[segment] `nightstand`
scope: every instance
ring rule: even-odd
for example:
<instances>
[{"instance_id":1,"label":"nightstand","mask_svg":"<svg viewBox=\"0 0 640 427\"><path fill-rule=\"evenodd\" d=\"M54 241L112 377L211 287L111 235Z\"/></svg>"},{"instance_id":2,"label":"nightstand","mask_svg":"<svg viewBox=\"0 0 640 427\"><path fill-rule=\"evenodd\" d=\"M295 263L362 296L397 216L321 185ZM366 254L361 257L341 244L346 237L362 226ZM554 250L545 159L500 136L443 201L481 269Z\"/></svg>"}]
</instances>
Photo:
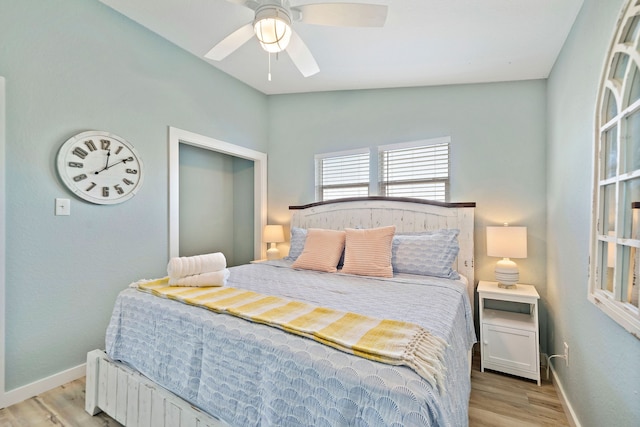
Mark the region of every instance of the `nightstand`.
<instances>
[{"instance_id":1,"label":"nightstand","mask_svg":"<svg viewBox=\"0 0 640 427\"><path fill-rule=\"evenodd\" d=\"M539 295L534 287L530 285L518 284L515 289L506 289L498 287L497 282L480 281L478 285L481 353L481 370L490 369L535 380L540 386L539 335L538 303ZM518 313L496 309L484 308L487 300L505 301L522 304L528 307L528 313Z\"/></svg>"}]
</instances>

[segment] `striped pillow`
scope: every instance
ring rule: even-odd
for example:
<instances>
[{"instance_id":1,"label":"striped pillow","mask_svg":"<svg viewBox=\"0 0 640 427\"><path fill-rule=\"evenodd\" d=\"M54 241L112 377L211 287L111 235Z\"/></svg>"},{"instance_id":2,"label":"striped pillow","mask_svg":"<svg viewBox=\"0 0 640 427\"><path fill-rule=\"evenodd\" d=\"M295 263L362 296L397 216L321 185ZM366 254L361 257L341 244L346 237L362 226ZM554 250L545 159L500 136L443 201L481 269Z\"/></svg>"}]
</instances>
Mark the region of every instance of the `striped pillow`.
<instances>
[{"instance_id":1,"label":"striped pillow","mask_svg":"<svg viewBox=\"0 0 640 427\"><path fill-rule=\"evenodd\" d=\"M393 277L393 271L391 263L391 254L392 242L396 226L390 226L371 229L345 229L346 235L345 255L344 266L341 271L343 273L368 276L385 277Z\"/></svg>"},{"instance_id":2,"label":"striped pillow","mask_svg":"<svg viewBox=\"0 0 640 427\"><path fill-rule=\"evenodd\" d=\"M338 263L345 245L345 231L318 229L311 228L307 230L306 240L304 244L304 248L302 252L292 265L293 268L313 270L328 272L336 272Z\"/></svg>"}]
</instances>

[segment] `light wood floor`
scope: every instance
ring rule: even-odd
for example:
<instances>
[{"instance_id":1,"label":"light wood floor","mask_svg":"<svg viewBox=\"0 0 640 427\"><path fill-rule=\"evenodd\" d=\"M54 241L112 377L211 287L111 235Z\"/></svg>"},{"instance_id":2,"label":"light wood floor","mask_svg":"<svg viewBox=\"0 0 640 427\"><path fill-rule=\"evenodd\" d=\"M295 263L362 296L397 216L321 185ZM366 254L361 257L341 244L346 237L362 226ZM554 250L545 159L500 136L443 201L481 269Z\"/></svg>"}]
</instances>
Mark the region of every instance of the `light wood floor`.
<instances>
[{"instance_id":1,"label":"light wood floor","mask_svg":"<svg viewBox=\"0 0 640 427\"><path fill-rule=\"evenodd\" d=\"M542 385L538 386L534 381L491 371L480 372L479 355L474 355L471 379L472 387L469 409L469 425L473 427L497 427L570 426L555 388L551 382L546 380L546 369L541 371Z\"/></svg>"},{"instance_id":2,"label":"light wood floor","mask_svg":"<svg viewBox=\"0 0 640 427\"><path fill-rule=\"evenodd\" d=\"M535 382L510 376L487 371L482 374L479 370L479 363L475 356L472 374L472 388L469 412L470 427L489 427L569 426L568 422L553 385L545 380L540 388ZM103 413L91 418L84 410L85 378L75 381L18 404L0 410L0 427L48 427L52 426L85 427L101 426L116 427L121 425Z\"/></svg>"},{"instance_id":3,"label":"light wood floor","mask_svg":"<svg viewBox=\"0 0 640 427\"><path fill-rule=\"evenodd\" d=\"M0 409L0 427L49 427L53 426L76 427L91 427L95 426L114 427L122 425L102 413L92 418L84 409L85 387L85 377L54 389L40 395L4 409Z\"/></svg>"}]
</instances>

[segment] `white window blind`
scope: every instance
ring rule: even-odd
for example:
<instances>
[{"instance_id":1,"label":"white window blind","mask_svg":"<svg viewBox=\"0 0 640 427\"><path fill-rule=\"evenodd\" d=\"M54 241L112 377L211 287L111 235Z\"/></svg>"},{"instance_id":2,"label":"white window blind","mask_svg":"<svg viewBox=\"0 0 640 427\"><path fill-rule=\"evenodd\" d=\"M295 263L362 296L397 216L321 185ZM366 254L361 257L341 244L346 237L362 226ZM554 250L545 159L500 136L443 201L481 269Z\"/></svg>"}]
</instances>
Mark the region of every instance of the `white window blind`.
<instances>
[{"instance_id":1,"label":"white window blind","mask_svg":"<svg viewBox=\"0 0 640 427\"><path fill-rule=\"evenodd\" d=\"M380 191L382 195L386 196L418 198L446 202L449 198L449 137L437 139L390 145L379 147L379 161Z\"/></svg>"},{"instance_id":2,"label":"white window blind","mask_svg":"<svg viewBox=\"0 0 640 427\"><path fill-rule=\"evenodd\" d=\"M369 149L362 150L334 153L316 155L316 200L323 201L351 197L365 197L369 195Z\"/></svg>"}]
</instances>

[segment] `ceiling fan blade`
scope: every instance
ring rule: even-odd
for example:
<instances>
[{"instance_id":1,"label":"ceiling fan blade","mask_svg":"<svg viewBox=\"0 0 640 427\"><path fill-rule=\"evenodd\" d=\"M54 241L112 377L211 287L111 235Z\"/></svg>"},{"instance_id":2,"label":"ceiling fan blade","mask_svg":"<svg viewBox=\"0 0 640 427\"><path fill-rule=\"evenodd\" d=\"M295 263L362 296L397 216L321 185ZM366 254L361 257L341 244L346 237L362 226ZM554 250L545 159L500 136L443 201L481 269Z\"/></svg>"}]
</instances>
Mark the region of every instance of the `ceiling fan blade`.
<instances>
[{"instance_id":1,"label":"ceiling fan blade","mask_svg":"<svg viewBox=\"0 0 640 427\"><path fill-rule=\"evenodd\" d=\"M249 23L230 34L213 47L209 52L204 55L206 58L218 61L223 59L247 42L254 36L253 24Z\"/></svg>"},{"instance_id":2,"label":"ceiling fan blade","mask_svg":"<svg viewBox=\"0 0 640 427\"><path fill-rule=\"evenodd\" d=\"M309 24L332 26L361 27L383 27L386 21L388 6L383 5L352 3L319 3L302 5L290 9L301 12L300 21Z\"/></svg>"},{"instance_id":3,"label":"ceiling fan blade","mask_svg":"<svg viewBox=\"0 0 640 427\"><path fill-rule=\"evenodd\" d=\"M319 72L319 68L309 49L295 31L293 31L291 37L289 44L286 50L291 59L304 77L308 77Z\"/></svg>"}]
</instances>

